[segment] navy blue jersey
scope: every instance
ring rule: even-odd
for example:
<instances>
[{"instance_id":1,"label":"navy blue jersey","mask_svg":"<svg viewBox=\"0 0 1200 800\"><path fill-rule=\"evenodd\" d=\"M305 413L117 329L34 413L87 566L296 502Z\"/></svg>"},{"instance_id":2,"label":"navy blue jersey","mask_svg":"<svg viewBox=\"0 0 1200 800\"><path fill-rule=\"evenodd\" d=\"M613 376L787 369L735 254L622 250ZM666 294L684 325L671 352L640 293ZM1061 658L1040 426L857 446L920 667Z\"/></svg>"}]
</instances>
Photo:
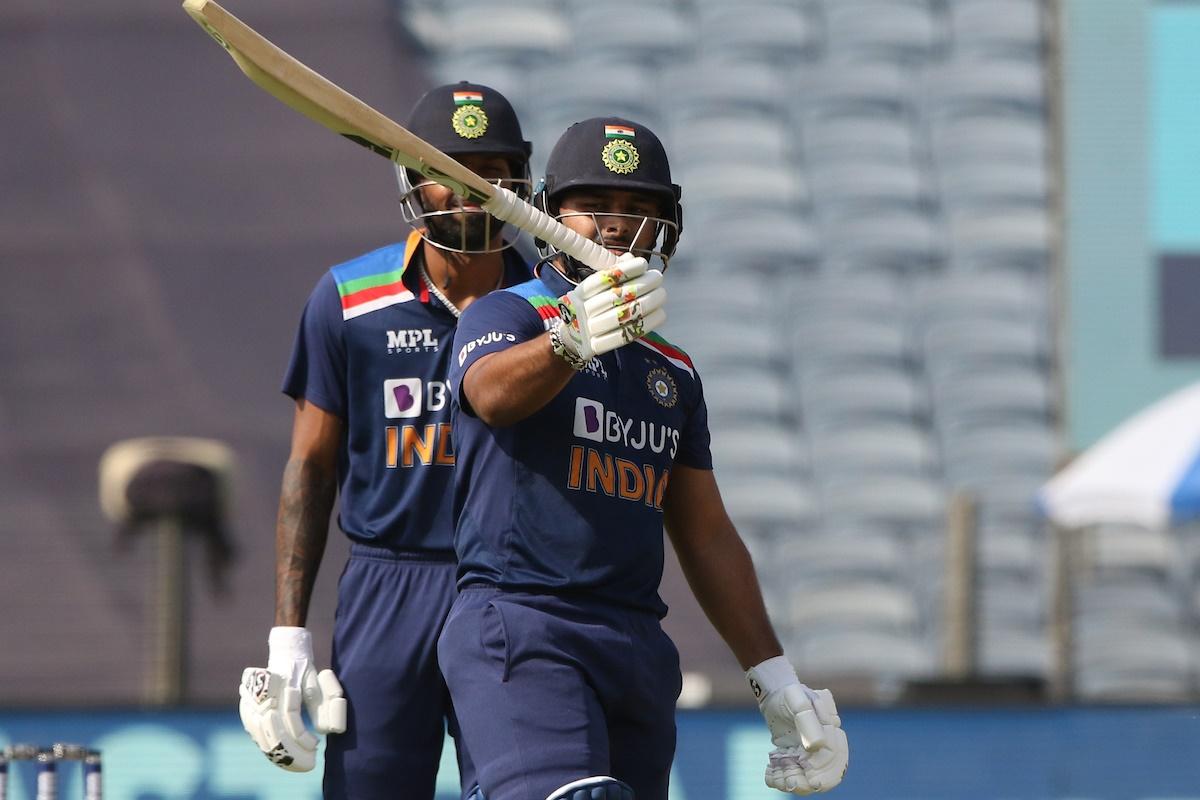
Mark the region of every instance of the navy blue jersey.
<instances>
[{"instance_id":1,"label":"navy blue jersey","mask_svg":"<svg viewBox=\"0 0 1200 800\"><path fill-rule=\"evenodd\" d=\"M478 358L540 336L558 313L556 298L573 287L549 265L539 278L480 299L464 313L454 338L454 361L450 373L457 459L454 484L455 545L459 561L459 586L481 581L512 590L582 593L606 602L666 613L658 593L664 558L662 502L673 464L711 470L707 417L700 380L688 356L654 334L592 360L546 407L510 427L494 428L483 423L462 405L461 377Z\"/></svg>"},{"instance_id":2,"label":"navy blue jersey","mask_svg":"<svg viewBox=\"0 0 1200 800\"><path fill-rule=\"evenodd\" d=\"M448 551L452 548L451 475L455 458L450 439L450 400L447 377L456 318L430 294L417 268L408 269L423 240L415 231L404 244L393 244L332 268L317 284L306 305L283 386L285 394L308 401L344 420L346 440L339 456L340 527L353 541L397 550ZM505 252L505 286L528 280L530 269L512 248Z\"/></svg>"}]
</instances>

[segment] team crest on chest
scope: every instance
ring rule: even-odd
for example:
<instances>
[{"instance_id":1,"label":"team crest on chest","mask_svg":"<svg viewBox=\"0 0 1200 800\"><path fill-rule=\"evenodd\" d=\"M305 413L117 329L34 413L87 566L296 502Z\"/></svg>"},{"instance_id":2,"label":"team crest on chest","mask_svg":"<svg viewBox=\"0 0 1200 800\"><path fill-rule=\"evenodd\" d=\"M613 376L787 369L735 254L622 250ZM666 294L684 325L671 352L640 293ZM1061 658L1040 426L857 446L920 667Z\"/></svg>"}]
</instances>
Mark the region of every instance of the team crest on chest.
<instances>
[{"instance_id":1,"label":"team crest on chest","mask_svg":"<svg viewBox=\"0 0 1200 800\"><path fill-rule=\"evenodd\" d=\"M676 384L673 378L667 370L662 368L654 368L647 374L647 386L651 396L658 404L665 408L671 408L675 406L678 400L678 392Z\"/></svg>"}]
</instances>

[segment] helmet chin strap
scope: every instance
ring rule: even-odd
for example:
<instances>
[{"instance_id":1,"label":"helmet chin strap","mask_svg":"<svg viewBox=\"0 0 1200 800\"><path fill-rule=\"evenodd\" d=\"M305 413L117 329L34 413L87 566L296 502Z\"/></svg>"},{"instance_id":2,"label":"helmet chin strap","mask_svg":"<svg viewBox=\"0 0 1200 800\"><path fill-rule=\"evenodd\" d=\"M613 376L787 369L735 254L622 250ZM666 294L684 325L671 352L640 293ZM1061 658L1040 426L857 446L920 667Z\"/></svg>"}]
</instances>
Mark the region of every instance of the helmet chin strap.
<instances>
[{"instance_id":1,"label":"helmet chin strap","mask_svg":"<svg viewBox=\"0 0 1200 800\"><path fill-rule=\"evenodd\" d=\"M558 252L542 256L532 267L534 277L540 277L541 271L548 266L556 271L571 284L576 286L595 270L585 265L564 253Z\"/></svg>"}]
</instances>

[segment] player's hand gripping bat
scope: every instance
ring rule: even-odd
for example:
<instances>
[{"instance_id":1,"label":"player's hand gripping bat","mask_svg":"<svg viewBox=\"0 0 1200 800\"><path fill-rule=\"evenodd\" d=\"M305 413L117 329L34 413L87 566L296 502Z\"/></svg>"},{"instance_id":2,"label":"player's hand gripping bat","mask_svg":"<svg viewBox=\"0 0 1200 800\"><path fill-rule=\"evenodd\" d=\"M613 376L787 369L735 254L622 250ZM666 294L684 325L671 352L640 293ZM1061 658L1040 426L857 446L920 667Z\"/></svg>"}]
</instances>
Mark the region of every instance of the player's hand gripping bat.
<instances>
[{"instance_id":1,"label":"player's hand gripping bat","mask_svg":"<svg viewBox=\"0 0 1200 800\"><path fill-rule=\"evenodd\" d=\"M570 230L556 220L531 206L510 190L492 184L286 53L211 0L184 0L183 9L221 45L253 82L287 105L333 131L452 190L466 201L475 202L494 216L554 246L595 269L605 269L615 264L616 256L597 243Z\"/></svg>"}]
</instances>

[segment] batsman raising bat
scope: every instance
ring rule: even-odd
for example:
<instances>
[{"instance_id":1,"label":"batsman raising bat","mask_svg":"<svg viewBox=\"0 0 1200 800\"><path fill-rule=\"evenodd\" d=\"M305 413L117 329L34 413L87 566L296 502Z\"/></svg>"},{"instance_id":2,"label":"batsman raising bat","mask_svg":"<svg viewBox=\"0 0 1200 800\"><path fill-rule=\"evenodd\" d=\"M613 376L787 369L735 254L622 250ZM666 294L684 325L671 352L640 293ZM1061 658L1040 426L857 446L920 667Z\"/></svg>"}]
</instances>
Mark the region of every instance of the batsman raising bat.
<instances>
[{"instance_id":1,"label":"batsman raising bat","mask_svg":"<svg viewBox=\"0 0 1200 800\"><path fill-rule=\"evenodd\" d=\"M283 53L210 0L185 0L184 7L262 88L310 118L410 170L451 189L464 213L481 209L544 240L548 254L536 279L475 300L458 323L449 382L435 386L416 376L384 383L385 456L397 469L456 461L454 500L460 593L438 642L438 654L478 775L477 791L490 800L665 799L675 737L674 704L680 688L678 653L659 625L664 523L698 601L744 667L774 742L766 772L767 785L799 795L825 791L840 783L848 762L848 745L831 695L801 685L768 622L750 559L722 504L711 470L707 419L699 377L687 354L652 333L665 320L662 273L648 264L656 257L664 270L681 231L681 206L662 145L649 129L623 119L595 119L570 127L553 150L536 210L511 190L488 181ZM315 673L303 618L312 578L325 533L312 527L308 550L281 559L280 575L295 577L297 605L281 590L280 608L301 608L301 613L277 615L268 670L247 669L242 691L243 722L265 753L294 769L312 768L315 742L299 718L303 703L320 729L339 731L347 708L332 672ZM296 487L313 486L332 502L334 480L306 457L292 458L286 473L279 528L328 516L329 505L310 509L288 499ZM414 291L401 271L398 286L377 273L348 270L338 290L345 322L347 295L365 316ZM446 387L452 397L455 453L442 449L439 424L418 429L402 421L444 406ZM343 428L336 434L301 429L297 410L297 437L379 448ZM388 347L416 347L420 330L388 330ZM387 797L412 788L398 773L388 771ZM376 797L330 784L327 763L326 796ZM359 707L348 685L350 726ZM321 424L345 425L328 413Z\"/></svg>"},{"instance_id":2,"label":"batsman raising bat","mask_svg":"<svg viewBox=\"0 0 1200 800\"><path fill-rule=\"evenodd\" d=\"M450 487L453 462L446 380L455 325L463 310L492 290L527 280L531 271L506 236L506 225L453 191L397 165L403 215L414 228L407 239L335 266L319 280L304 310L282 390L295 400L291 451L284 473L276 533L276 602L267 669L246 669L241 692L242 721L263 752L286 770L310 770L315 764L316 739L299 720L302 701L319 731L329 733L325 755L324 798L432 798L446 727L458 736L448 693L436 662L436 640L456 590ZM530 145L507 98L486 85L459 83L430 89L414 106L407 127L486 179L528 198ZM313 584L322 558L334 500L340 494L339 526L353 543L339 582L332 671L314 672L311 635L305 626ZM459 767L465 789L473 785L473 770L460 742Z\"/></svg>"},{"instance_id":3,"label":"batsman raising bat","mask_svg":"<svg viewBox=\"0 0 1200 800\"><path fill-rule=\"evenodd\" d=\"M535 205L620 258L614 267L596 270L549 245L532 281L483 297L465 312L456 331L451 376L456 455L454 499L460 592L438 643L439 659L487 800L666 799L675 743L675 702L682 684L677 650L659 624L667 610L658 593L664 568L664 525L696 597L743 667L774 741L765 777L769 786L801 795L837 787L848 764L848 744L831 694L801 685L770 626L749 556L723 505L712 470L706 409L699 375L688 355L653 332L665 320L663 273L674 250L682 227L680 188L672 182L666 151L651 129L626 119L594 118L572 125L555 144Z\"/></svg>"}]
</instances>

